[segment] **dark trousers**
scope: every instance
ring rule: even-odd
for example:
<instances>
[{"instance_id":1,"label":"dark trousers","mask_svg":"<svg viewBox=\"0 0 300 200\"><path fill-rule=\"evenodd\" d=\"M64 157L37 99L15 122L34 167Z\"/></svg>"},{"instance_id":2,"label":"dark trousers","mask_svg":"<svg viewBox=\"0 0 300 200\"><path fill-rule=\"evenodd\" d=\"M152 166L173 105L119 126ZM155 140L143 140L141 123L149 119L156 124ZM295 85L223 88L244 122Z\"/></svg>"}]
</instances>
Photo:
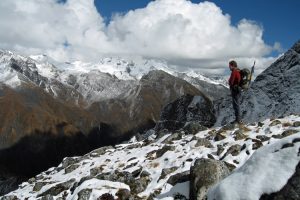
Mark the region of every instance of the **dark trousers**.
<instances>
[{"instance_id":1,"label":"dark trousers","mask_svg":"<svg viewBox=\"0 0 300 200\"><path fill-rule=\"evenodd\" d=\"M237 89L233 89L231 90L232 100L233 107L235 115L235 121L239 122L241 121L240 110L240 102L241 92L239 88Z\"/></svg>"}]
</instances>

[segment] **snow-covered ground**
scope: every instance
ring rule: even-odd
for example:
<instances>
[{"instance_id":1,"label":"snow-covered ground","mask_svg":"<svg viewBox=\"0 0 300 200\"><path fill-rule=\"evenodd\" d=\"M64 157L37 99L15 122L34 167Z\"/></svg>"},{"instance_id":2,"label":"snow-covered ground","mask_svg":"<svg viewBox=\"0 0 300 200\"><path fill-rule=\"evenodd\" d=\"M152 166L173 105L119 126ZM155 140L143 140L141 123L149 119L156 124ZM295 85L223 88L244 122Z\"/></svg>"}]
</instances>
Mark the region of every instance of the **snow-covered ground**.
<instances>
[{"instance_id":1,"label":"snow-covered ground","mask_svg":"<svg viewBox=\"0 0 300 200\"><path fill-rule=\"evenodd\" d=\"M209 129L193 135L183 132L180 137L170 139L175 133L166 134L161 137L152 134L148 140L137 142L134 138L128 143L97 149L81 157L75 157L71 159L71 163L67 164L70 158L66 158L58 167L54 167L19 186L17 190L12 192L6 196L16 196L21 199L34 199L51 191L60 184L70 181L71 185L54 196L55 200L63 196L67 199L77 199L85 189L89 189L89 199L95 199L104 193L110 193L114 195L118 189L123 188L130 189L129 185L116 181L100 180L99 175L108 173L127 172L136 175L135 180L139 179L146 174L148 182L144 190L137 195L145 200L151 194L157 192L155 199L167 200L172 199L176 193L180 193L188 197L189 189L189 182L180 183L173 186L167 183L171 175L189 171L196 159L212 157L215 159L224 161L236 167L232 174L210 190L209 199L253 199L258 199L261 194L277 191L285 184L287 180L295 171L295 167L300 160L298 154L300 143L296 143L288 148L282 148L282 146L300 137L300 127L296 127L300 120L300 116L294 115L279 119L266 120L261 123L250 124L243 128L243 134L238 136L238 128L228 130L223 127ZM239 152L235 154L228 150L234 146L241 147ZM198 141L203 139L212 145L198 146ZM216 141L215 137L216 133L225 138ZM221 146L224 150L220 152Z\"/></svg>"}]
</instances>

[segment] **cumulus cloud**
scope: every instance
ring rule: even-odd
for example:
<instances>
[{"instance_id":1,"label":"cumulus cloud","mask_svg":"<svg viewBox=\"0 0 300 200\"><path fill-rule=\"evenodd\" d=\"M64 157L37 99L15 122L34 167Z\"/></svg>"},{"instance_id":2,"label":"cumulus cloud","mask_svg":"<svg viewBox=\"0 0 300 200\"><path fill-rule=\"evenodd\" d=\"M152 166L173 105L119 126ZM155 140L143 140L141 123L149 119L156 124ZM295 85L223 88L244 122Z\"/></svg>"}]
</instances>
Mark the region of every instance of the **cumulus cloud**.
<instances>
[{"instance_id":1,"label":"cumulus cloud","mask_svg":"<svg viewBox=\"0 0 300 200\"><path fill-rule=\"evenodd\" d=\"M129 11L128 13L115 15L107 25L104 22L102 16L98 13L93 0L69 0L64 3L60 3L56 0L24 0L1 0L0 5L0 48L14 50L29 54L46 53L58 60L64 61L72 59L89 60L95 60L104 55L138 55L147 58L163 59L183 71L188 67L197 68L204 73L215 74L225 74L228 60L234 59L247 66L255 60L259 60L258 65L260 71L275 58L265 58L271 51L280 49L280 44L276 43L272 46L265 44L262 38L263 34L263 28L253 21L243 19L236 25L231 24L230 14L223 14L221 9L211 2L193 3L187 0L160 0L152 1L144 8Z\"/></svg>"}]
</instances>

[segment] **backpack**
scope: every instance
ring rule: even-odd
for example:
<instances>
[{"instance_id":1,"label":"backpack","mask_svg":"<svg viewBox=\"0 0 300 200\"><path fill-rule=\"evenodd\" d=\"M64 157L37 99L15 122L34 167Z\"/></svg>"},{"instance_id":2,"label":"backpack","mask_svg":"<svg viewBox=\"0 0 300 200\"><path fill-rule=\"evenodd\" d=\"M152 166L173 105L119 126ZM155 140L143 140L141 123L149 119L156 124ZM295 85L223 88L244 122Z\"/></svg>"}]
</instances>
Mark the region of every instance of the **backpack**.
<instances>
[{"instance_id":1,"label":"backpack","mask_svg":"<svg viewBox=\"0 0 300 200\"><path fill-rule=\"evenodd\" d=\"M240 69L241 80L239 86L243 89L248 89L251 79L251 73L249 69L245 68L241 70Z\"/></svg>"}]
</instances>

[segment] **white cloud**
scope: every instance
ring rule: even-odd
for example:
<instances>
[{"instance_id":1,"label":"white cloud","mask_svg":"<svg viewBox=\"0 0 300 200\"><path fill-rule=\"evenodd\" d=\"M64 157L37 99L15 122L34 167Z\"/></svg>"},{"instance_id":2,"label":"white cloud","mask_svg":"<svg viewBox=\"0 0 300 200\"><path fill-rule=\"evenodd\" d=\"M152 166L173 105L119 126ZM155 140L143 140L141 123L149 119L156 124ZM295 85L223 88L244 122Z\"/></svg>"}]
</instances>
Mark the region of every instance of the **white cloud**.
<instances>
[{"instance_id":1,"label":"white cloud","mask_svg":"<svg viewBox=\"0 0 300 200\"><path fill-rule=\"evenodd\" d=\"M264 29L253 21L242 19L236 26L231 24L230 15L222 13L221 9L211 2L203 2L196 4L186 0L158 0L150 2L145 8L133 10L123 15L115 15L107 26L95 6L93 0L68 0L65 4L59 3L55 0L13 0L0 0L0 48L16 50L22 53L45 53L59 60L73 59L92 60L99 58L102 54L115 54L138 55L150 58L166 59L169 63L182 66L197 67L207 74L224 73L227 69L227 61L233 57L242 63L249 64L247 60L260 60L259 70L265 68L271 58L264 58L274 49L279 49L281 45L277 44L272 47L264 43L262 37Z\"/></svg>"}]
</instances>

